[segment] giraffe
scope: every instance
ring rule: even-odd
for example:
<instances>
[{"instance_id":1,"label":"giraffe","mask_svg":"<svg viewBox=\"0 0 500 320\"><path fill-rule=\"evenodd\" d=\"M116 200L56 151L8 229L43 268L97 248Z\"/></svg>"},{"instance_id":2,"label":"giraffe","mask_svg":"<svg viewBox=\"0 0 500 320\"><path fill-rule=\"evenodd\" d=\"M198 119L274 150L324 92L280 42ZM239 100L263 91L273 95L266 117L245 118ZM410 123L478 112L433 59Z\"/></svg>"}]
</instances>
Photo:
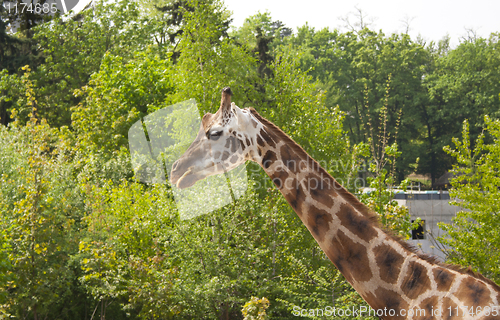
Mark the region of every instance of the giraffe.
<instances>
[{"instance_id":1,"label":"giraffe","mask_svg":"<svg viewBox=\"0 0 500 320\"><path fill-rule=\"evenodd\" d=\"M432 257L420 253L401 239L393 235L381 226L376 215L344 188L297 144L275 125L261 116L252 108L241 109L231 102L232 91L227 87L223 89L220 109L214 114L207 113L203 118L197 137L187 150L172 166L170 182L180 188L187 188L205 177L227 171L249 160L260 164L312 235L326 255L373 310L381 319L500 319L500 287L490 280L471 271L440 263Z\"/></svg>"}]
</instances>

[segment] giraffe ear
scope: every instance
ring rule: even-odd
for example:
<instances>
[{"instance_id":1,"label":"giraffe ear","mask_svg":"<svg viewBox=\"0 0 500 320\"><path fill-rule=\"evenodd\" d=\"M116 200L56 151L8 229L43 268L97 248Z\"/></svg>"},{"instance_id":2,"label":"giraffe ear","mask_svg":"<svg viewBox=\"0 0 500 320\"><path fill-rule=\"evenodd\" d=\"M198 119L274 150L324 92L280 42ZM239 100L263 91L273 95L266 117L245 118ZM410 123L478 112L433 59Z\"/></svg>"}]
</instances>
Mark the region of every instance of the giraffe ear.
<instances>
[{"instance_id":1,"label":"giraffe ear","mask_svg":"<svg viewBox=\"0 0 500 320\"><path fill-rule=\"evenodd\" d=\"M210 113L206 113L203 117L202 120L202 124L205 133L208 132L208 131L212 125L214 121L214 115Z\"/></svg>"},{"instance_id":2,"label":"giraffe ear","mask_svg":"<svg viewBox=\"0 0 500 320\"><path fill-rule=\"evenodd\" d=\"M223 119L228 119L232 117L231 108L231 97L232 93L230 87L225 87L222 91L221 103L220 108Z\"/></svg>"}]
</instances>

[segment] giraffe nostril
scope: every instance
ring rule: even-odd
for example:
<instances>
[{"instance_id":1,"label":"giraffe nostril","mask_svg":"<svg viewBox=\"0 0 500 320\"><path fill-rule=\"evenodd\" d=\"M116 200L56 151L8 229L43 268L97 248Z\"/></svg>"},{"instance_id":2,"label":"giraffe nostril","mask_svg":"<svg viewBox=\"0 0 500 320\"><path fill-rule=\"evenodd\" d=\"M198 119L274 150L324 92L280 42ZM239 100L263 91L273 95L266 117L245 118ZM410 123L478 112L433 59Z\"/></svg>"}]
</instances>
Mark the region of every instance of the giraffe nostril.
<instances>
[{"instance_id":1,"label":"giraffe nostril","mask_svg":"<svg viewBox=\"0 0 500 320\"><path fill-rule=\"evenodd\" d=\"M172 166L172 170L175 171L176 170L179 163L179 161L176 161Z\"/></svg>"}]
</instances>

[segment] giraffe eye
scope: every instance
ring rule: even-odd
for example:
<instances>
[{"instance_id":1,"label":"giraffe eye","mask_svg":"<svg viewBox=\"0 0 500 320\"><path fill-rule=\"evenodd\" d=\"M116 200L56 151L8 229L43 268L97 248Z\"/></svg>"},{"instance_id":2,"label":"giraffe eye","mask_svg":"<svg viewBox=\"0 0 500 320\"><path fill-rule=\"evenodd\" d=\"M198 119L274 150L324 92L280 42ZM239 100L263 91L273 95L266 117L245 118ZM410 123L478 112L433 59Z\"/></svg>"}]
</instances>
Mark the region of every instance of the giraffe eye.
<instances>
[{"instance_id":1,"label":"giraffe eye","mask_svg":"<svg viewBox=\"0 0 500 320\"><path fill-rule=\"evenodd\" d=\"M214 131L209 131L207 135L207 138L211 140L218 140L220 136L221 136L223 131L221 130L212 130Z\"/></svg>"}]
</instances>

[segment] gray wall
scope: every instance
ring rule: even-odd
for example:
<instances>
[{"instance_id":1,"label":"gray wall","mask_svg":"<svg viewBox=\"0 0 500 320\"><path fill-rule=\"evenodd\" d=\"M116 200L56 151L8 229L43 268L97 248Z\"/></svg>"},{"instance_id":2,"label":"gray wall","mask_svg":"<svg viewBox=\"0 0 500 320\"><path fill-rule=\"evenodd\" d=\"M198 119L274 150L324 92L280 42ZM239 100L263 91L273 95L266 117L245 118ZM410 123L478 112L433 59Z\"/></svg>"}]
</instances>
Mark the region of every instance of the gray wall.
<instances>
[{"instance_id":1,"label":"gray wall","mask_svg":"<svg viewBox=\"0 0 500 320\"><path fill-rule=\"evenodd\" d=\"M405 205L408 207L412 220L419 218L426 221L424 226L425 234L423 240L408 240L409 243L419 248L425 253L439 257L443 262L446 254L441 250L445 248L435 240L436 238L445 234L446 233L437 226L438 222L451 223L451 219L455 217L456 213L462 210L460 207L451 205L449 202L453 200L442 200L438 199L434 200L423 200L397 199L396 201L401 205Z\"/></svg>"}]
</instances>

